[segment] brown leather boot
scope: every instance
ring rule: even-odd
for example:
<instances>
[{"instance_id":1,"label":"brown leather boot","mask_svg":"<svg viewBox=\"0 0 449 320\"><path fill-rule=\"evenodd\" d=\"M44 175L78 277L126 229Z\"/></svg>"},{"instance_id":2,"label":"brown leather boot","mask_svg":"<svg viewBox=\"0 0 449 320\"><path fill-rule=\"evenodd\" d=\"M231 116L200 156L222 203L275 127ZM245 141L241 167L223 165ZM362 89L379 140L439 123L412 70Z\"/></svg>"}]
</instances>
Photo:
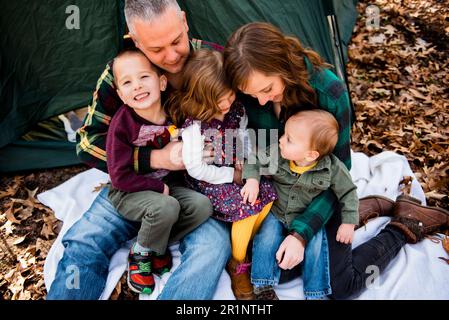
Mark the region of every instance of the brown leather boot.
<instances>
[{"instance_id":1,"label":"brown leather boot","mask_svg":"<svg viewBox=\"0 0 449 320\"><path fill-rule=\"evenodd\" d=\"M359 199L359 225L357 225L355 229L357 229L364 225L371 219L382 216L393 216L393 208L396 202L386 197L374 195L369 196Z\"/></svg>"},{"instance_id":2,"label":"brown leather boot","mask_svg":"<svg viewBox=\"0 0 449 320\"><path fill-rule=\"evenodd\" d=\"M393 218L389 225L395 226L403 231L407 239L407 243L415 243L421 240L427 235L431 234L445 228L449 228L449 211L437 207L423 206L418 199L406 195L402 195L397 198L393 211Z\"/></svg>"},{"instance_id":3,"label":"brown leather boot","mask_svg":"<svg viewBox=\"0 0 449 320\"><path fill-rule=\"evenodd\" d=\"M255 298L253 291L253 287L250 280L249 269L250 263L245 262L240 264L236 259L231 258L226 267L231 279L231 286L236 299L239 300L254 300Z\"/></svg>"}]
</instances>

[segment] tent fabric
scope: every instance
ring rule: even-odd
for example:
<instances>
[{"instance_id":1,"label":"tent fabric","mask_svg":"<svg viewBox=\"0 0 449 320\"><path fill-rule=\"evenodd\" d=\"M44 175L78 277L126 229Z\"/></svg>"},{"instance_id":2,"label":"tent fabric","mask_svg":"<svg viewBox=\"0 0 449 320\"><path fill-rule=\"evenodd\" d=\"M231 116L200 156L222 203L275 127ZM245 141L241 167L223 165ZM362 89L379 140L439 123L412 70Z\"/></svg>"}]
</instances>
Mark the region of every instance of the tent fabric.
<instances>
[{"instance_id":1,"label":"tent fabric","mask_svg":"<svg viewBox=\"0 0 449 320\"><path fill-rule=\"evenodd\" d=\"M19 143L20 138L40 121L89 104L97 80L105 65L120 49L125 28L123 9L125 0L99 0L95 1L61 0L56 4L50 0L24 0L8 1L2 0L2 15L0 22L2 33L0 52L0 124L3 132L0 136L0 172L53 167L73 164L73 160L62 161L75 158L75 145L64 143L64 148L55 153L47 148L39 149L40 142ZM190 0L177 0L186 13L192 37L224 44L230 33L243 24L253 21L268 21L280 27L284 32L299 37L304 46L313 48L332 64L336 63L329 26L326 15L333 11L337 12L339 29L342 35L341 44L345 53L357 14L355 8L356 0L323 0L319 1L291 0L276 1L268 0L210 0L206 1ZM66 21L71 14L65 11L70 5L77 5L80 15L80 29L66 29ZM29 157L31 153L40 153L34 161L22 166L16 165L13 157ZM63 151L74 154L58 159Z\"/></svg>"},{"instance_id":2,"label":"tent fabric","mask_svg":"<svg viewBox=\"0 0 449 320\"><path fill-rule=\"evenodd\" d=\"M0 94L1 98L0 113L0 124L2 131L0 138L0 148L16 140L38 122L45 119L88 104L97 80L105 65L118 51L123 32L121 29L120 0L82 1L62 0L57 2L49 0L27 0L3 1L0 25L3 34L0 40ZM79 7L79 29L68 29L66 22L72 22L73 5ZM55 165L65 163L55 157L57 153L49 152L44 163L30 163L29 169L35 166L40 167L54 159ZM24 147L22 157L29 157L31 152L42 152L49 149L40 149L37 144L33 144L36 148L29 149ZM8 148L0 153L3 162L5 158L12 159L13 152ZM74 144L70 149L64 148L68 152L75 153ZM17 169L13 165L5 169ZM19 150L17 144L13 150ZM7 171L1 166L0 171ZM37 158L46 158L42 155Z\"/></svg>"},{"instance_id":3,"label":"tent fabric","mask_svg":"<svg viewBox=\"0 0 449 320\"><path fill-rule=\"evenodd\" d=\"M44 169L49 168L66 166L79 164L80 162L74 149L74 143L63 141L17 141L12 143L4 150L8 152L7 156L4 156L0 151L0 172L10 172L30 170L32 168Z\"/></svg>"}]
</instances>

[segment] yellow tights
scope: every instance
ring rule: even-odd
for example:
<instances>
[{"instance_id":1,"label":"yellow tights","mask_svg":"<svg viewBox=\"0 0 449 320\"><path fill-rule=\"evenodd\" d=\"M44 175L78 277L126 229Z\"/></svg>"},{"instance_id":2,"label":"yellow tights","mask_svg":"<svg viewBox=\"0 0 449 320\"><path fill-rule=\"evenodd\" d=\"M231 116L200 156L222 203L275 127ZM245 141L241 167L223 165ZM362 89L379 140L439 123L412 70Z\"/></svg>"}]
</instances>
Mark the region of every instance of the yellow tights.
<instances>
[{"instance_id":1,"label":"yellow tights","mask_svg":"<svg viewBox=\"0 0 449 320\"><path fill-rule=\"evenodd\" d=\"M242 263L245 259L249 242L254 236L260 227L263 221L267 215L270 211L273 201L264 207L261 212L255 215L251 216L239 221L234 222L232 225L231 237L232 249L232 256L235 260Z\"/></svg>"}]
</instances>

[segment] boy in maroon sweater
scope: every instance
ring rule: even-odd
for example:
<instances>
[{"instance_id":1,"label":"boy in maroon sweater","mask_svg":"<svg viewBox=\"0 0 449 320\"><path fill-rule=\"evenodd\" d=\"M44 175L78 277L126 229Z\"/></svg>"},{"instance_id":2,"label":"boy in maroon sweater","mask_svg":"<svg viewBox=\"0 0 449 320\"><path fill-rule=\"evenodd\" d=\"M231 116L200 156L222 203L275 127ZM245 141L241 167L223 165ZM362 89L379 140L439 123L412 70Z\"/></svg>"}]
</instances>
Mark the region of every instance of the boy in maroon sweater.
<instances>
[{"instance_id":1,"label":"boy in maroon sweater","mask_svg":"<svg viewBox=\"0 0 449 320\"><path fill-rule=\"evenodd\" d=\"M106 149L108 170L112 184L109 193L109 198L119 213L127 219L142 223L137 238L130 251L128 266L128 283L131 289L139 293L150 294L154 288L154 280L153 273L160 275L171 268L171 257L167 248L168 240L178 240L209 218L203 215L183 217L176 196L184 187L175 184L169 171L160 169L144 175L137 174L138 160L134 151L136 146L150 146L154 149L160 149L170 142L172 137L177 135L176 127L170 122L161 103L161 91L165 91L168 79L137 49L124 51L116 57L113 63L113 73L118 95L124 103L113 117L108 131Z\"/></svg>"}]
</instances>

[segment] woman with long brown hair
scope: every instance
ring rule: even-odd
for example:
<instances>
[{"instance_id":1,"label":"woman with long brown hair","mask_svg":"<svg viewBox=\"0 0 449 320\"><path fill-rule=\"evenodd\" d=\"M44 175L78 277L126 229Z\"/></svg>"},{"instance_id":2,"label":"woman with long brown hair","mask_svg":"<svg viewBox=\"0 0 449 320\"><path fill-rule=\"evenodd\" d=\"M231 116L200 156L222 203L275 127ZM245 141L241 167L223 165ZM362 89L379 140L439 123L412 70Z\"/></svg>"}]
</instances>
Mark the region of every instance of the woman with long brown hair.
<instances>
[{"instance_id":1,"label":"woman with long brown hair","mask_svg":"<svg viewBox=\"0 0 449 320\"><path fill-rule=\"evenodd\" d=\"M280 246L268 248L267 243L273 243L274 230L279 230L279 221L270 214L266 218L259 232L254 238L252 280L256 292L265 297L273 295L263 295L263 291L273 291L273 286L279 282L279 269L290 270L304 260L304 247L314 241L314 235L324 235L320 242L319 270L312 270L308 267L307 252L303 269L305 297L320 297L331 294L335 298L346 298L360 291L365 285L367 279L372 273L367 271L369 266L376 266L381 272L395 256L406 242L416 242L429 232L429 221L417 210L410 211L410 216L405 217L397 208L399 203L380 197L372 196L360 201L360 221L364 220L362 215L394 215L393 220L377 236L353 250L350 243L341 243L337 241L337 231L341 223L341 213L337 205L337 198L331 190L325 190L313 200L304 213L298 216L291 224L287 235ZM353 120L348 92L345 85L315 51L303 48L300 42L297 38L284 35L279 29L269 23L250 23L237 29L228 40L224 52L226 73L233 89L256 98L262 107L246 107L250 126L254 129L281 128L289 116L300 110L311 107L323 109L333 114L339 125L339 138L333 153L350 169L351 165L350 152L350 130ZM270 268L255 268L255 261L261 261L274 255L281 258L278 264ZM432 221L441 226L443 219ZM325 229L321 226L327 222ZM313 278L309 275L314 272Z\"/></svg>"}]
</instances>

